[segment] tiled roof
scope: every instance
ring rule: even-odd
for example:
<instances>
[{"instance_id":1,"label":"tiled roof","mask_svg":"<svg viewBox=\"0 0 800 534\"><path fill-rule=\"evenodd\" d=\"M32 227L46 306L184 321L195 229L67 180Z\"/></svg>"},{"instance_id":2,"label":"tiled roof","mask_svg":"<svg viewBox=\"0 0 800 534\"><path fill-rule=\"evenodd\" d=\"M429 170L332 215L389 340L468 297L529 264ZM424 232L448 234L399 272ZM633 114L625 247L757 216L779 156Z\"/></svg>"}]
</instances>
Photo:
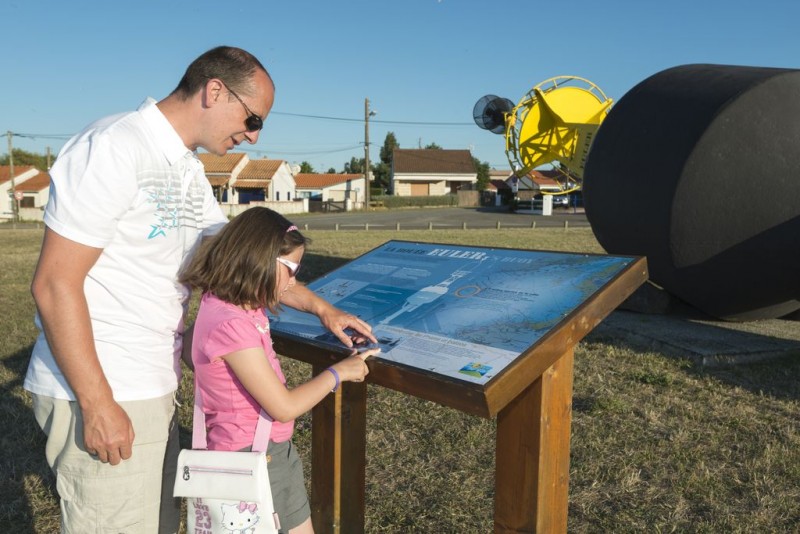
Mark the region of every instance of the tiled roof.
<instances>
[{"instance_id":1,"label":"tiled roof","mask_svg":"<svg viewBox=\"0 0 800 534\"><path fill-rule=\"evenodd\" d=\"M395 173L457 174L475 174L476 171L470 150L421 149L394 149L393 154L393 165Z\"/></svg>"},{"instance_id":2,"label":"tiled roof","mask_svg":"<svg viewBox=\"0 0 800 534\"><path fill-rule=\"evenodd\" d=\"M234 188L247 189L268 189L271 179L237 179L233 186Z\"/></svg>"},{"instance_id":3,"label":"tiled roof","mask_svg":"<svg viewBox=\"0 0 800 534\"><path fill-rule=\"evenodd\" d=\"M42 191L50 186L50 176L48 173L40 172L38 174L16 186L16 189L32 193Z\"/></svg>"},{"instance_id":4,"label":"tiled roof","mask_svg":"<svg viewBox=\"0 0 800 534\"><path fill-rule=\"evenodd\" d=\"M284 162L283 160L259 159L259 160L250 160L238 175L234 185L235 188L260 189L267 189L273 177L277 171Z\"/></svg>"},{"instance_id":5,"label":"tiled roof","mask_svg":"<svg viewBox=\"0 0 800 534\"><path fill-rule=\"evenodd\" d=\"M259 159L249 161L244 168L238 175L238 180L247 179L271 179L284 162L283 160L271 159Z\"/></svg>"},{"instance_id":6,"label":"tiled roof","mask_svg":"<svg viewBox=\"0 0 800 534\"><path fill-rule=\"evenodd\" d=\"M538 184L541 188L543 186L560 188L559 183L551 176L558 176L558 171L542 171L532 170L529 174L534 183Z\"/></svg>"},{"instance_id":7,"label":"tiled roof","mask_svg":"<svg viewBox=\"0 0 800 534\"><path fill-rule=\"evenodd\" d=\"M558 170L554 169L547 170L534 170L529 173L533 177L540 177L554 179L559 178L564 176L564 173Z\"/></svg>"},{"instance_id":8,"label":"tiled roof","mask_svg":"<svg viewBox=\"0 0 800 534\"><path fill-rule=\"evenodd\" d=\"M231 174L211 175L206 174L207 178L212 187L216 187L223 186L227 184Z\"/></svg>"},{"instance_id":9,"label":"tiled roof","mask_svg":"<svg viewBox=\"0 0 800 534\"><path fill-rule=\"evenodd\" d=\"M296 188L323 188L345 182L349 180L363 179L363 174L320 174L300 173L295 176Z\"/></svg>"},{"instance_id":10,"label":"tiled roof","mask_svg":"<svg viewBox=\"0 0 800 534\"><path fill-rule=\"evenodd\" d=\"M205 168L206 173L231 173L236 166L246 155L245 153L228 153L222 156L220 156L208 153L199 153L198 157L203 164Z\"/></svg>"},{"instance_id":11,"label":"tiled roof","mask_svg":"<svg viewBox=\"0 0 800 534\"><path fill-rule=\"evenodd\" d=\"M4 183L10 180L10 166L0 166L0 183ZM15 179L21 175L34 169L34 166L24 166L14 165L14 175Z\"/></svg>"}]
</instances>

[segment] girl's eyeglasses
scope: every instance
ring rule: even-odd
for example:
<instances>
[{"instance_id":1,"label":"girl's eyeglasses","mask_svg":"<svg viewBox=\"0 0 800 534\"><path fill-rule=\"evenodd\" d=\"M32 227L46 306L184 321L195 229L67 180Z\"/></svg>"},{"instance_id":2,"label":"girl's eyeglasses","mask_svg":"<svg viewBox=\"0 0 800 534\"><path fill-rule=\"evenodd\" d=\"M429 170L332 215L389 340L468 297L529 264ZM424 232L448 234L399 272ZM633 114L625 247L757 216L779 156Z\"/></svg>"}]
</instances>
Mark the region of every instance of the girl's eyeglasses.
<instances>
[{"instance_id":1,"label":"girl's eyeglasses","mask_svg":"<svg viewBox=\"0 0 800 534\"><path fill-rule=\"evenodd\" d=\"M231 89L223 83L229 92L231 94L241 103L247 113L249 114L245 120L245 125L248 131L252 132L256 131L260 131L263 127L263 122L262 118L250 110L240 97Z\"/></svg>"},{"instance_id":2,"label":"girl's eyeglasses","mask_svg":"<svg viewBox=\"0 0 800 534\"><path fill-rule=\"evenodd\" d=\"M288 260L278 256L277 261L287 267L289 271L290 277L296 277L300 269L301 265Z\"/></svg>"}]
</instances>

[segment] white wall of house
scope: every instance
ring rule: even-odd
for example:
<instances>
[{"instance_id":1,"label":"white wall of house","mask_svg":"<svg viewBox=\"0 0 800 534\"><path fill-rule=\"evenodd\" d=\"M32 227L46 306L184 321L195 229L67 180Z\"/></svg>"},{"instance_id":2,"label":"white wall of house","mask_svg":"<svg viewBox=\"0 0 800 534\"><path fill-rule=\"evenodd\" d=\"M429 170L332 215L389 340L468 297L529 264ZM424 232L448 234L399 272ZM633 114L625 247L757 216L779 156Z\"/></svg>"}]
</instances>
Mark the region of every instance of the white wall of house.
<instances>
[{"instance_id":1,"label":"white wall of house","mask_svg":"<svg viewBox=\"0 0 800 534\"><path fill-rule=\"evenodd\" d=\"M323 194L323 190L320 188L296 188L296 194L298 198L306 199L310 199L318 196Z\"/></svg>"},{"instance_id":2,"label":"white wall of house","mask_svg":"<svg viewBox=\"0 0 800 534\"><path fill-rule=\"evenodd\" d=\"M44 208L49 200L50 187L45 187L45 188L35 193L26 193L25 196L34 196L34 208Z\"/></svg>"},{"instance_id":3,"label":"white wall of house","mask_svg":"<svg viewBox=\"0 0 800 534\"><path fill-rule=\"evenodd\" d=\"M261 206L269 208L286 216L294 214L307 213L309 208L308 199L298 199L290 201L275 201L253 202L246 204L221 204L222 212L229 217L234 217L239 214L252 207Z\"/></svg>"},{"instance_id":4,"label":"white wall of house","mask_svg":"<svg viewBox=\"0 0 800 534\"><path fill-rule=\"evenodd\" d=\"M349 200L355 203L363 202L364 198L364 186L365 182L364 178L345 181L325 187L307 188L297 188L297 193L298 197L309 198L319 195L321 196L321 201L329 201L340 202L345 200Z\"/></svg>"},{"instance_id":5,"label":"white wall of house","mask_svg":"<svg viewBox=\"0 0 800 534\"><path fill-rule=\"evenodd\" d=\"M296 186L290 165L284 161L273 176L270 184L269 193L269 199L277 201L288 201L297 199Z\"/></svg>"},{"instance_id":6,"label":"white wall of house","mask_svg":"<svg viewBox=\"0 0 800 534\"><path fill-rule=\"evenodd\" d=\"M364 186L365 182L363 178L360 178L333 185L323 190L323 200L330 200L338 202L349 200L353 202L361 202L364 198Z\"/></svg>"},{"instance_id":7,"label":"white wall of house","mask_svg":"<svg viewBox=\"0 0 800 534\"><path fill-rule=\"evenodd\" d=\"M392 190L394 195L399 196L417 196L424 195L439 196L449 194L451 189L450 186L451 182L476 184L477 180L477 174L407 174L399 173L392 176ZM423 184L427 184L427 193L422 192L425 188Z\"/></svg>"},{"instance_id":8,"label":"white wall of house","mask_svg":"<svg viewBox=\"0 0 800 534\"><path fill-rule=\"evenodd\" d=\"M44 211L43 207L37 207L33 208L20 208L19 212L19 216L21 221L43 221Z\"/></svg>"}]
</instances>

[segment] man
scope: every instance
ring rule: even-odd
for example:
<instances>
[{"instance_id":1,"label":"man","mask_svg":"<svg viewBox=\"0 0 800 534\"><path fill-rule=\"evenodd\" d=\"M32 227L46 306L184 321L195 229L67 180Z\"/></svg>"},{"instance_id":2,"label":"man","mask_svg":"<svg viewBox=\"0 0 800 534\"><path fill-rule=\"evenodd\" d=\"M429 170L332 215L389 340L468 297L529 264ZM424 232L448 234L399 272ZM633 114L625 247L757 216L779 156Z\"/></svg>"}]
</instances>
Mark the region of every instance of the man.
<instances>
[{"instance_id":1,"label":"man","mask_svg":"<svg viewBox=\"0 0 800 534\"><path fill-rule=\"evenodd\" d=\"M178 270L203 236L214 234L227 220L216 202L195 151L200 147L219 156L243 142L254 143L274 101L274 85L267 71L255 57L241 49L220 46L201 55L188 68L176 89L162 101L146 100L137 111L108 117L92 124L65 145L51 170L51 197L45 212L46 231L32 286L40 330L25 381L25 388L32 393L35 418L47 435L46 458L56 476L57 490L61 498L62 532L178 532L179 502L171 498L178 447L174 396L179 380L183 322L189 291L176 282ZM312 312L349 346L353 345L343 328L352 328L371 339L369 326L324 302L300 285L283 300L288 304Z\"/></svg>"}]
</instances>

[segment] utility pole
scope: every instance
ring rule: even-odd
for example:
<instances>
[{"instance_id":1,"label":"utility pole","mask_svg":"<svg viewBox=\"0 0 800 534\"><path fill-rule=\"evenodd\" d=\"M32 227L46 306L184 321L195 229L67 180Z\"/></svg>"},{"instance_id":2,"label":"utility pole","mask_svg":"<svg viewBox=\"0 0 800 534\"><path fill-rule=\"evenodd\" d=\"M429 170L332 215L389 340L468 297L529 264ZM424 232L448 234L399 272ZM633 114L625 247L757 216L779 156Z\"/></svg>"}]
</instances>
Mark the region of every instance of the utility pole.
<instances>
[{"instance_id":1,"label":"utility pole","mask_svg":"<svg viewBox=\"0 0 800 534\"><path fill-rule=\"evenodd\" d=\"M13 148L12 141L13 134L11 131L7 131L9 161L9 171L11 186L11 197L13 222L15 223L19 221L18 212L18 201L16 198L16 192L14 174Z\"/></svg>"},{"instance_id":2,"label":"utility pole","mask_svg":"<svg viewBox=\"0 0 800 534\"><path fill-rule=\"evenodd\" d=\"M364 170L365 182L365 193L364 197L365 201L365 209L370 209L370 193L369 170L370 165L369 154L369 119L370 115L369 106L369 99L365 97L365 143L364 147L365 151L365 166Z\"/></svg>"},{"instance_id":3,"label":"utility pole","mask_svg":"<svg viewBox=\"0 0 800 534\"><path fill-rule=\"evenodd\" d=\"M370 170L369 147L369 118L376 115L376 112L369 109L369 100L367 97L365 100L365 173L364 171L366 187L365 197L365 209L370 208Z\"/></svg>"}]
</instances>

